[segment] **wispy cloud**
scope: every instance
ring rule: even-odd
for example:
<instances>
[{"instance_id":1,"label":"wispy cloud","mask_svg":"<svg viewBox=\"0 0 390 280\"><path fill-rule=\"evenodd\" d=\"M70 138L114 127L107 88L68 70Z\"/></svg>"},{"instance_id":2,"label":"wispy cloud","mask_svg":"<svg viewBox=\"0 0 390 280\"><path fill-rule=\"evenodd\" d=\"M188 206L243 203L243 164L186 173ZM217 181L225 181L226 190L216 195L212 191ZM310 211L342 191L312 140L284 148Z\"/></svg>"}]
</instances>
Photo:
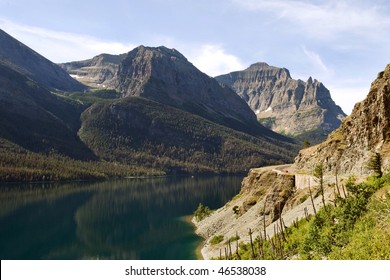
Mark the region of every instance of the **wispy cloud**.
<instances>
[{"instance_id":1,"label":"wispy cloud","mask_svg":"<svg viewBox=\"0 0 390 280\"><path fill-rule=\"evenodd\" d=\"M299 27L301 31L317 39L337 39L341 35L348 33L349 36L366 36L372 38L381 34L373 31L384 30L385 25L390 27L390 17L387 12L383 11L382 7L367 1L336 0L318 1L296 0L275 0L271 1L265 0L230 0L237 6L244 9L255 12L264 12L272 14L280 20L285 20L290 22L292 26Z\"/></svg>"},{"instance_id":2,"label":"wispy cloud","mask_svg":"<svg viewBox=\"0 0 390 280\"><path fill-rule=\"evenodd\" d=\"M136 47L138 44L108 41L83 34L69 33L31 26L22 25L5 19L0 19L0 27L25 44L54 62L67 62L87 59L102 53L119 54L128 52ZM158 36L150 41L151 46L156 46L162 44L172 48L176 48L181 52L197 67L202 71L211 76L222 74L244 68L243 64L238 57L228 53L224 48L219 45L206 43L190 43L181 41L170 37Z\"/></svg>"},{"instance_id":3,"label":"wispy cloud","mask_svg":"<svg viewBox=\"0 0 390 280\"><path fill-rule=\"evenodd\" d=\"M132 43L124 44L124 43L108 41L83 34L68 33L41 28L37 27L18 24L4 19L0 19L0 25L3 30L9 33L14 37L54 62L67 62L73 60L78 60L90 58L101 53L118 54L128 52L136 46Z\"/></svg>"},{"instance_id":4,"label":"wispy cloud","mask_svg":"<svg viewBox=\"0 0 390 280\"><path fill-rule=\"evenodd\" d=\"M329 74L330 72L330 71L323 61L319 54L313 51L309 50L304 46L302 46L302 49L304 53L312 65L316 68L321 71L325 74Z\"/></svg>"}]
</instances>

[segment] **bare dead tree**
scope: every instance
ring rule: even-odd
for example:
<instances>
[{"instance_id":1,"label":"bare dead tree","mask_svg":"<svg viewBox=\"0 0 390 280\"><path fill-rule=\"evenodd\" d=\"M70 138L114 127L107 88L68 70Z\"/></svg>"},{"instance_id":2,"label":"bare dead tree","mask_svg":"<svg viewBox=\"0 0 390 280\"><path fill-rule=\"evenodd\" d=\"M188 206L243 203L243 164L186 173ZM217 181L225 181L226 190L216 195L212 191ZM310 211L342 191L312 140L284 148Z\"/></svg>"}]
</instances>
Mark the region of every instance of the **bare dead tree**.
<instances>
[{"instance_id":1,"label":"bare dead tree","mask_svg":"<svg viewBox=\"0 0 390 280\"><path fill-rule=\"evenodd\" d=\"M255 259L255 255L253 242L252 235L252 231L249 227L249 230L250 242L252 257L252 259Z\"/></svg>"},{"instance_id":2,"label":"bare dead tree","mask_svg":"<svg viewBox=\"0 0 390 280\"><path fill-rule=\"evenodd\" d=\"M309 187L308 185L309 189L309 193L311 200L312 205L315 216L317 212L315 206L312 193L311 191L310 182L310 176L309 179Z\"/></svg>"},{"instance_id":3,"label":"bare dead tree","mask_svg":"<svg viewBox=\"0 0 390 280\"><path fill-rule=\"evenodd\" d=\"M261 259L263 258L263 244L261 232L259 232L259 234L258 239L259 237L258 246L258 252L259 250L258 258Z\"/></svg>"},{"instance_id":4,"label":"bare dead tree","mask_svg":"<svg viewBox=\"0 0 390 280\"><path fill-rule=\"evenodd\" d=\"M263 225L264 235L264 239L267 240L266 226L265 213L266 209L267 197L266 197L264 202L263 213Z\"/></svg>"}]
</instances>

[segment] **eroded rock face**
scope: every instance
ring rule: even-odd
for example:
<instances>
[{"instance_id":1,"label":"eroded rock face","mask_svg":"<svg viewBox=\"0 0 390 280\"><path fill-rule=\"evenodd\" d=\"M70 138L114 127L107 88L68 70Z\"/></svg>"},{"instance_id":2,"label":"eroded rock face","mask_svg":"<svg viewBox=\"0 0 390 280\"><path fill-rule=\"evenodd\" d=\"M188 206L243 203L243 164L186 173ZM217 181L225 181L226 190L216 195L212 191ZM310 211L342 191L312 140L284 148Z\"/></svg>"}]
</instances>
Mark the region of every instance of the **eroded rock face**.
<instances>
[{"instance_id":1,"label":"eroded rock face","mask_svg":"<svg viewBox=\"0 0 390 280\"><path fill-rule=\"evenodd\" d=\"M266 227L278 220L285 204L292 198L295 192L295 179L294 175L286 174L282 174L269 168L259 168L257 169L251 169L247 177L244 178L240 194L236 198L229 202L222 208L218 209L212 216L197 224L197 233L206 238L209 238L216 234L228 237L234 236L236 232L243 237L247 235L248 227L255 231L263 230L263 222L265 217Z\"/></svg>"},{"instance_id":2,"label":"eroded rock face","mask_svg":"<svg viewBox=\"0 0 390 280\"><path fill-rule=\"evenodd\" d=\"M89 86L97 88L110 88L110 84L116 73L122 60L126 57L126 54L119 55L101 54L96 56L91 59L60 64L58 64L76 79L81 82Z\"/></svg>"},{"instance_id":3,"label":"eroded rock face","mask_svg":"<svg viewBox=\"0 0 390 280\"><path fill-rule=\"evenodd\" d=\"M301 151L295 161L297 168L305 170L311 170L314 165L323 161L325 169L329 173L335 173L337 169L339 174L352 174L364 176L370 174L367 164L373 153L378 153L382 156L383 170L389 169L390 145L390 63L384 71L379 73L377 78L372 84L368 95L364 101L356 104L350 116L346 117L340 128L331 133L326 141L316 146Z\"/></svg>"},{"instance_id":4,"label":"eroded rock face","mask_svg":"<svg viewBox=\"0 0 390 280\"><path fill-rule=\"evenodd\" d=\"M229 87L220 85L215 79L208 76L200 71L195 67L181 54L177 50L164 47L160 47L154 48L141 46L128 53L126 57L120 65L112 84L115 89L122 93L124 97L129 96L138 96L146 98L179 108L201 116L218 123L232 127L231 123L236 122L235 128L245 126L245 123L256 125L256 118L254 114L243 100L236 95Z\"/></svg>"},{"instance_id":5,"label":"eroded rock face","mask_svg":"<svg viewBox=\"0 0 390 280\"><path fill-rule=\"evenodd\" d=\"M265 63L257 63L252 65L248 69L216 77L218 81L229 86L236 91L238 95L242 97L256 114L258 118L262 123L276 132L294 135L298 135L316 130L324 135L339 127L345 115L341 108L335 104L330 95L329 91L321 82L314 80L310 77L307 82L292 79L288 69L270 66Z\"/></svg>"}]
</instances>

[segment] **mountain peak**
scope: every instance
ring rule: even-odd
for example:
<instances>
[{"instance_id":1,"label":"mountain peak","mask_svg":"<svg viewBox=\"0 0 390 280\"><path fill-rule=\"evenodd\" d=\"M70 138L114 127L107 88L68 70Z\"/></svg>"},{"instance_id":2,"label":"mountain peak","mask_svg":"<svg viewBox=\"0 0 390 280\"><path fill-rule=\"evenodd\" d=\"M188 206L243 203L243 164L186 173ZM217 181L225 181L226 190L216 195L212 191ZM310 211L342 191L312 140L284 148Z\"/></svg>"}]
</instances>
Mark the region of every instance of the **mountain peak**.
<instances>
[{"instance_id":1,"label":"mountain peak","mask_svg":"<svg viewBox=\"0 0 390 280\"><path fill-rule=\"evenodd\" d=\"M218 81L231 87L240 96L245 100L263 124L277 132L298 136L308 132L314 134L310 137L311 142L319 142L323 140L324 136L336 128L341 124L340 120L345 116L340 107L337 106L331 98L329 91L322 84L310 77L307 82L292 79L288 69L271 66L263 62L252 64L252 65L244 71L238 71L216 77Z\"/></svg>"},{"instance_id":2,"label":"mountain peak","mask_svg":"<svg viewBox=\"0 0 390 280\"><path fill-rule=\"evenodd\" d=\"M121 63L112 84L115 89L122 93L123 97L132 96L139 96L179 108L198 115L220 124L231 126L227 123L236 123L235 128L241 129L252 126L254 128L260 126L257 122L254 114L243 100L236 95L230 88L221 86L216 80L203 73L187 60L181 53L174 49L170 49L163 46L157 47L151 47L139 46L128 53L126 57Z\"/></svg>"},{"instance_id":3,"label":"mountain peak","mask_svg":"<svg viewBox=\"0 0 390 280\"><path fill-rule=\"evenodd\" d=\"M171 58L175 58L187 61L186 57L180 53L180 52L173 48L171 49L164 46L154 47L150 47L142 45L140 45L129 53L129 54L133 52L137 53L139 55L144 55L148 56L149 55L162 56L166 56Z\"/></svg>"},{"instance_id":4,"label":"mountain peak","mask_svg":"<svg viewBox=\"0 0 390 280\"><path fill-rule=\"evenodd\" d=\"M365 100L356 104L351 114L345 118L340 127L330 134L325 142L306 150L302 150L295 161L298 168L305 170L310 170L317 163L324 162L324 166L327 172L337 172L340 174L354 174L358 176L368 175L367 163L374 152L381 154L384 168L390 168L390 112L388 108L390 101L390 64L380 73L372 84L369 92Z\"/></svg>"},{"instance_id":5,"label":"mountain peak","mask_svg":"<svg viewBox=\"0 0 390 280\"><path fill-rule=\"evenodd\" d=\"M2 30L0 28L0 63L8 66L20 73L27 76L48 88L53 89L69 91L78 90L84 90L86 87L70 77L68 73L60 67L42 56L17 40Z\"/></svg>"}]
</instances>

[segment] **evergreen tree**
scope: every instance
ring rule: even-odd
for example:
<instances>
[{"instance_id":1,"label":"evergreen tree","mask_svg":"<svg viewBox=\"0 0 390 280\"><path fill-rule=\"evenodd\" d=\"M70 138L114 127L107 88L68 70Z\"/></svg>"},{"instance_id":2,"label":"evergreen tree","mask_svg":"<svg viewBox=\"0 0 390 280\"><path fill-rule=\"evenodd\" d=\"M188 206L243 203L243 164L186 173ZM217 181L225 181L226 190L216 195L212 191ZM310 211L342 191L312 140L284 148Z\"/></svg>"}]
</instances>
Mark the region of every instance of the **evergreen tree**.
<instances>
[{"instance_id":1,"label":"evergreen tree","mask_svg":"<svg viewBox=\"0 0 390 280\"><path fill-rule=\"evenodd\" d=\"M374 175L375 176L379 178L383 176L382 170L381 155L378 153L374 153L371 157L367 165L367 168L372 171L373 171Z\"/></svg>"}]
</instances>

